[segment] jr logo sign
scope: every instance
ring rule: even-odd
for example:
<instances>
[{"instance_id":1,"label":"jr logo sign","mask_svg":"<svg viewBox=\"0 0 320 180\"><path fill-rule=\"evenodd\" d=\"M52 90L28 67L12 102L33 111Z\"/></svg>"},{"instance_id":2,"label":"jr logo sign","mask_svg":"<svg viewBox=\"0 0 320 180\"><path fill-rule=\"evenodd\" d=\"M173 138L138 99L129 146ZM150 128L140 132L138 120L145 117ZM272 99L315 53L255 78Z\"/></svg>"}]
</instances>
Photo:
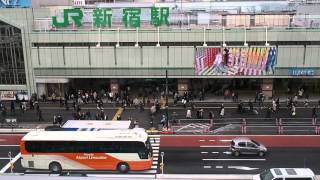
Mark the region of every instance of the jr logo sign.
<instances>
[{"instance_id":1,"label":"jr logo sign","mask_svg":"<svg viewBox=\"0 0 320 180\"><path fill-rule=\"evenodd\" d=\"M53 16L52 19L53 26L58 27L65 27L69 25L69 16L71 17L75 25L79 27L80 26L82 25L83 12L79 8L76 8L72 9L64 9L64 11L63 22L58 22L56 16Z\"/></svg>"}]
</instances>

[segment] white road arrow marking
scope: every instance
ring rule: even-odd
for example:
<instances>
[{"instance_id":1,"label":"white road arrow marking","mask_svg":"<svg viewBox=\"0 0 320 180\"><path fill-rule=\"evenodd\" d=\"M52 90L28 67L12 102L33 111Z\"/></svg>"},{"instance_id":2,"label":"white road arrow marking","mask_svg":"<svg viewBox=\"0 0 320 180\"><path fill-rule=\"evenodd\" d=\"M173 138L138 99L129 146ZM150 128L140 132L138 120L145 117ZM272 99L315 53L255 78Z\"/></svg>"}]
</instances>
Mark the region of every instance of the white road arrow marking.
<instances>
[{"instance_id":1,"label":"white road arrow marking","mask_svg":"<svg viewBox=\"0 0 320 180\"><path fill-rule=\"evenodd\" d=\"M254 168L243 166L228 166L228 168L232 169L230 168L234 169L245 170L247 171L260 169L258 168Z\"/></svg>"}]
</instances>

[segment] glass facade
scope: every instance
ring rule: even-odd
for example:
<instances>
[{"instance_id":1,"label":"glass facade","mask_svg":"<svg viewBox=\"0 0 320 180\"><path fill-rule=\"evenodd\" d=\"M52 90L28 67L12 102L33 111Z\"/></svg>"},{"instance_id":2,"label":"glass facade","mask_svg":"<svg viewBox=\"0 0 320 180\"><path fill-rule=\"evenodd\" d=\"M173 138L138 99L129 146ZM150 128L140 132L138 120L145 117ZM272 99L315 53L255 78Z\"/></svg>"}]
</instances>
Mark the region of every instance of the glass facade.
<instances>
[{"instance_id":1,"label":"glass facade","mask_svg":"<svg viewBox=\"0 0 320 180\"><path fill-rule=\"evenodd\" d=\"M17 28L0 21L0 36L1 40L0 41L0 84L4 84L21 85L26 84L25 66L24 62L22 42L21 31Z\"/></svg>"}]
</instances>

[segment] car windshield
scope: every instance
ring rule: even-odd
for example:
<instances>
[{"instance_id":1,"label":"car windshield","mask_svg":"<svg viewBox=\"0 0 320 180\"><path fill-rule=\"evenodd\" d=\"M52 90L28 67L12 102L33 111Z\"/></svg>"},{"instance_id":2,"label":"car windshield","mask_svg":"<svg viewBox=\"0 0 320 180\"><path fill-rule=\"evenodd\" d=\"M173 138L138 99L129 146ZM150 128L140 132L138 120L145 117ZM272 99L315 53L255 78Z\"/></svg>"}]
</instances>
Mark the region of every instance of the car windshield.
<instances>
[{"instance_id":1,"label":"car windshield","mask_svg":"<svg viewBox=\"0 0 320 180\"><path fill-rule=\"evenodd\" d=\"M253 140L251 140L255 145L259 146L261 145L257 142Z\"/></svg>"},{"instance_id":2,"label":"car windshield","mask_svg":"<svg viewBox=\"0 0 320 180\"><path fill-rule=\"evenodd\" d=\"M266 170L261 173L260 174L260 179L263 180L272 180L274 178L270 170Z\"/></svg>"}]
</instances>

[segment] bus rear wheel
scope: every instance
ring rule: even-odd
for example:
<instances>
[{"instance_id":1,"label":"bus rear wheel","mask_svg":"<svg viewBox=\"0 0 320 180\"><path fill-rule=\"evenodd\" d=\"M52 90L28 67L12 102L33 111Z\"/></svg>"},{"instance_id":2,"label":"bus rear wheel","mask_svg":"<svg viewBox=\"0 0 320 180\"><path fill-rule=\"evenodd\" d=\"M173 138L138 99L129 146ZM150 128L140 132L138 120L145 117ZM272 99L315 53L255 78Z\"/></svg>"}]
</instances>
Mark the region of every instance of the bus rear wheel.
<instances>
[{"instance_id":1,"label":"bus rear wheel","mask_svg":"<svg viewBox=\"0 0 320 180\"><path fill-rule=\"evenodd\" d=\"M128 164L123 162L122 162L118 164L117 169L120 173L127 173L129 170L130 169Z\"/></svg>"},{"instance_id":2,"label":"bus rear wheel","mask_svg":"<svg viewBox=\"0 0 320 180\"><path fill-rule=\"evenodd\" d=\"M59 164L61 163L55 162L51 162L49 165L49 170L54 173L61 173L62 169L61 165Z\"/></svg>"}]
</instances>

